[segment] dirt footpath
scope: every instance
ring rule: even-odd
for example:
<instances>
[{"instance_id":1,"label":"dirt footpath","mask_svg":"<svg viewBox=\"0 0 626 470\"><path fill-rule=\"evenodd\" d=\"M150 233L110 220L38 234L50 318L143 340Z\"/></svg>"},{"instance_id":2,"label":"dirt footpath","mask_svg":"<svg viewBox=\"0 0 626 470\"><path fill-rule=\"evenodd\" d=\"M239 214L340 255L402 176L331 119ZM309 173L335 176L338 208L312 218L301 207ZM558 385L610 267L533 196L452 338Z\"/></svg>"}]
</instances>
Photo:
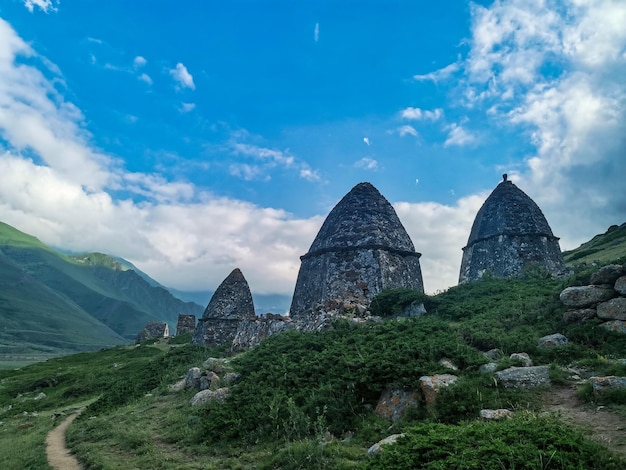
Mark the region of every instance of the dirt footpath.
<instances>
[{"instance_id":1,"label":"dirt footpath","mask_svg":"<svg viewBox=\"0 0 626 470\"><path fill-rule=\"evenodd\" d=\"M65 442L65 434L68 427L73 421L83 410L78 410L68 417L58 426L48 433L46 440L46 452L49 465L56 470L81 470L82 468L76 459L67 448Z\"/></svg>"},{"instance_id":2,"label":"dirt footpath","mask_svg":"<svg viewBox=\"0 0 626 470\"><path fill-rule=\"evenodd\" d=\"M604 445L619 456L626 457L626 418L603 408L599 409L592 405L580 401L576 395L577 386L553 387L544 397L543 401L545 410L559 414L563 422L581 431L591 439Z\"/></svg>"}]
</instances>

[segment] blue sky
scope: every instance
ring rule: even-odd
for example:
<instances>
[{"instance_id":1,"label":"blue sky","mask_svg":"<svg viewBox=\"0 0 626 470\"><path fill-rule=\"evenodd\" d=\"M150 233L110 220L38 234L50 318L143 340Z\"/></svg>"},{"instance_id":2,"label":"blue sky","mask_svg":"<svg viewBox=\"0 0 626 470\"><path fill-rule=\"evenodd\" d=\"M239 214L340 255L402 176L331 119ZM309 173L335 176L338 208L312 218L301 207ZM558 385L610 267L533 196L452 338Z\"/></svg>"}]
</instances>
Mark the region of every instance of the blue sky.
<instances>
[{"instance_id":1,"label":"blue sky","mask_svg":"<svg viewBox=\"0 0 626 470\"><path fill-rule=\"evenodd\" d=\"M329 210L356 182L371 181L394 206L421 256L425 287L430 293L456 284L461 256L475 213L504 172L540 205L565 250L626 219L626 83L626 4L618 0L464 2L459 0L334 2L242 1L224 2L116 1L5 0L0 6L0 219L55 246L69 251L101 251L124 257L162 283L184 290L214 289L234 267L241 267L254 292L292 294L299 263Z\"/></svg>"}]
</instances>

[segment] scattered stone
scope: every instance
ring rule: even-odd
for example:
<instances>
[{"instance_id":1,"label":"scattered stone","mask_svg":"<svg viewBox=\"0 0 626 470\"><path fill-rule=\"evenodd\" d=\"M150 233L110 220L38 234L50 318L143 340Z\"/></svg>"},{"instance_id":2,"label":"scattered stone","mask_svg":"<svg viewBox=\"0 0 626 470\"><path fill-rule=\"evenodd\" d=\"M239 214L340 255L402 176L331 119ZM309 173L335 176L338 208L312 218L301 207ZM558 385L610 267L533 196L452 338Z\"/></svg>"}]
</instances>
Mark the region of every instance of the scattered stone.
<instances>
[{"instance_id":1,"label":"scattered stone","mask_svg":"<svg viewBox=\"0 0 626 470\"><path fill-rule=\"evenodd\" d=\"M488 409L484 409L479 411L480 418L488 421L499 420L506 418L510 419L514 415L512 411L505 409L494 409L496 410Z\"/></svg>"},{"instance_id":2,"label":"scattered stone","mask_svg":"<svg viewBox=\"0 0 626 470\"><path fill-rule=\"evenodd\" d=\"M618 332L616 333L626 334L626 321L618 320L612 320L614 321L610 321L602 323L599 326L609 331Z\"/></svg>"},{"instance_id":3,"label":"scattered stone","mask_svg":"<svg viewBox=\"0 0 626 470\"><path fill-rule=\"evenodd\" d=\"M482 373L490 373L495 372L498 366L495 362L488 362L490 363L482 364L479 368L479 372Z\"/></svg>"},{"instance_id":4,"label":"scattered stone","mask_svg":"<svg viewBox=\"0 0 626 470\"><path fill-rule=\"evenodd\" d=\"M213 390L219 387L220 382L220 378L215 372L211 371L207 371L206 373L202 375L200 379L199 386L200 390L204 390L209 389Z\"/></svg>"},{"instance_id":5,"label":"scattered stone","mask_svg":"<svg viewBox=\"0 0 626 470\"><path fill-rule=\"evenodd\" d=\"M36 401L43 399L47 397L47 395L45 393L41 392L32 399Z\"/></svg>"},{"instance_id":6,"label":"scattered stone","mask_svg":"<svg viewBox=\"0 0 626 470\"><path fill-rule=\"evenodd\" d=\"M183 314L179 314L176 329L176 336L179 336L183 334L193 334L195 330L196 326L196 316L194 315Z\"/></svg>"},{"instance_id":7,"label":"scattered stone","mask_svg":"<svg viewBox=\"0 0 626 470\"><path fill-rule=\"evenodd\" d=\"M198 389L200 388L200 382L202 375L201 369L197 367L193 367L188 371L184 380L185 384L185 388Z\"/></svg>"},{"instance_id":8,"label":"scattered stone","mask_svg":"<svg viewBox=\"0 0 626 470\"><path fill-rule=\"evenodd\" d=\"M228 372L230 373L226 373L222 379L222 382L227 386L233 385L241 379L241 375L240 373L232 372Z\"/></svg>"},{"instance_id":9,"label":"scattered stone","mask_svg":"<svg viewBox=\"0 0 626 470\"><path fill-rule=\"evenodd\" d=\"M392 388L387 388L382 394L375 408L375 413L381 418L390 420L394 422L401 418L409 409L414 408L418 406L418 398L417 391L412 389L408 390Z\"/></svg>"},{"instance_id":10,"label":"scattered stone","mask_svg":"<svg viewBox=\"0 0 626 470\"><path fill-rule=\"evenodd\" d=\"M370 447L367 452L368 457L372 457L382 452L383 452L383 446L392 444L396 442L400 438L405 436L404 432L403 433L391 435L381 440L375 444Z\"/></svg>"},{"instance_id":11,"label":"scattered stone","mask_svg":"<svg viewBox=\"0 0 626 470\"><path fill-rule=\"evenodd\" d=\"M591 377L590 382L592 386L593 393L595 397L601 397L605 392L618 389L622 389L626 388L626 377L606 376L604 377Z\"/></svg>"},{"instance_id":12,"label":"scattered stone","mask_svg":"<svg viewBox=\"0 0 626 470\"><path fill-rule=\"evenodd\" d=\"M426 404L431 405L435 403L439 392L441 388L450 386L458 380L457 376L449 374L441 374L437 375L420 377L419 381L421 389L425 399Z\"/></svg>"},{"instance_id":13,"label":"scattered stone","mask_svg":"<svg viewBox=\"0 0 626 470\"><path fill-rule=\"evenodd\" d=\"M212 401L223 402L225 401L229 394L229 389L225 387L226 388L220 388L216 390L203 390L195 394L192 398L190 402L192 406L196 406L204 404Z\"/></svg>"},{"instance_id":14,"label":"scattered stone","mask_svg":"<svg viewBox=\"0 0 626 470\"><path fill-rule=\"evenodd\" d=\"M524 367L529 367L533 365L532 361L528 354L523 352L524 353L515 353L511 354L509 358L511 361L518 362L522 363Z\"/></svg>"},{"instance_id":15,"label":"scattered stone","mask_svg":"<svg viewBox=\"0 0 626 470\"><path fill-rule=\"evenodd\" d=\"M458 368L450 359L446 358L443 358L439 360L439 364L444 367L451 370L457 371L459 369Z\"/></svg>"},{"instance_id":16,"label":"scattered stone","mask_svg":"<svg viewBox=\"0 0 626 470\"><path fill-rule=\"evenodd\" d=\"M168 389L173 392L179 392L185 389L186 387L186 379L182 379L177 382L169 385Z\"/></svg>"},{"instance_id":17,"label":"scattered stone","mask_svg":"<svg viewBox=\"0 0 626 470\"><path fill-rule=\"evenodd\" d=\"M563 274L566 270L559 244L541 210L533 200L504 176L504 181L500 182L484 203L475 218L467 244L464 248L458 284L477 281L487 272L496 277L509 278L521 274L525 269L534 265L539 266L551 274L557 276Z\"/></svg>"},{"instance_id":18,"label":"scattered stone","mask_svg":"<svg viewBox=\"0 0 626 470\"><path fill-rule=\"evenodd\" d=\"M227 277L216 290L197 325L192 338L192 343L208 347L220 347L231 344L236 334L239 325L242 321L256 318L251 292L248 284L241 271L236 267Z\"/></svg>"},{"instance_id":19,"label":"scattered stone","mask_svg":"<svg viewBox=\"0 0 626 470\"><path fill-rule=\"evenodd\" d=\"M617 279L614 285L614 290L615 290L620 294L624 296L626 296L626 276L621 276L621 277Z\"/></svg>"},{"instance_id":20,"label":"scattered stone","mask_svg":"<svg viewBox=\"0 0 626 470\"><path fill-rule=\"evenodd\" d=\"M559 333L549 335L545 336L539 339L538 343L538 347L543 348L551 348L565 345L569 343L568 338L563 335Z\"/></svg>"},{"instance_id":21,"label":"scattered stone","mask_svg":"<svg viewBox=\"0 0 626 470\"><path fill-rule=\"evenodd\" d=\"M167 323L154 321L156 322L148 322L144 329L139 332L136 339L137 344L147 340L168 337L169 335L169 327Z\"/></svg>"},{"instance_id":22,"label":"scattered stone","mask_svg":"<svg viewBox=\"0 0 626 470\"><path fill-rule=\"evenodd\" d=\"M612 264L601 267L597 272L593 273L590 277L590 281L592 285L613 285L619 277L624 274L623 266L615 264Z\"/></svg>"},{"instance_id":23,"label":"scattered stone","mask_svg":"<svg viewBox=\"0 0 626 470\"><path fill-rule=\"evenodd\" d=\"M487 359L491 360L492 361L497 361L503 358L504 354L501 350L496 348L497 349L492 349L488 351L483 353Z\"/></svg>"},{"instance_id":24,"label":"scattered stone","mask_svg":"<svg viewBox=\"0 0 626 470\"><path fill-rule=\"evenodd\" d=\"M210 371L214 372L217 374L223 373L228 362L228 360L224 358L215 358L211 357L203 362L203 367Z\"/></svg>"},{"instance_id":25,"label":"scattered stone","mask_svg":"<svg viewBox=\"0 0 626 470\"><path fill-rule=\"evenodd\" d=\"M574 323L586 321L592 319L596 317L596 309L590 308L584 308L582 309L568 310L564 313L563 318L564 323Z\"/></svg>"},{"instance_id":26,"label":"scattered stone","mask_svg":"<svg viewBox=\"0 0 626 470\"><path fill-rule=\"evenodd\" d=\"M605 320L626 320L626 297L618 297L599 304L597 307L597 314L598 318Z\"/></svg>"},{"instance_id":27,"label":"scattered stone","mask_svg":"<svg viewBox=\"0 0 626 470\"><path fill-rule=\"evenodd\" d=\"M593 306L601 302L607 301L616 295L615 291L610 287L589 285L591 286L575 286L564 289L560 294L560 301L567 307L580 308Z\"/></svg>"},{"instance_id":28,"label":"scattered stone","mask_svg":"<svg viewBox=\"0 0 626 470\"><path fill-rule=\"evenodd\" d=\"M535 366L531 367L513 367L499 371L494 374L494 378L499 386L503 386L505 388L532 388L546 385L550 385L549 366Z\"/></svg>"},{"instance_id":29,"label":"scattered stone","mask_svg":"<svg viewBox=\"0 0 626 470\"><path fill-rule=\"evenodd\" d=\"M369 183L359 183L330 212L307 253L301 257L302 262L299 272L290 310L291 318L297 320L320 305L339 299L368 307L375 295L387 289L408 288L423 292L423 283L419 260L420 256L390 203Z\"/></svg>"},{"instance_id":30,"label":"scattered stone","mask_svg":"<svg viewBox=\"0 0 626 470\"><path fill-rule=\"evenodd\" d=\"M402 317L406 317L411 318L420 317L426 314L427 312L423 303L412 302L412 303L405 307L402 311L400 315Z\"/></svg>"}]
</instances>

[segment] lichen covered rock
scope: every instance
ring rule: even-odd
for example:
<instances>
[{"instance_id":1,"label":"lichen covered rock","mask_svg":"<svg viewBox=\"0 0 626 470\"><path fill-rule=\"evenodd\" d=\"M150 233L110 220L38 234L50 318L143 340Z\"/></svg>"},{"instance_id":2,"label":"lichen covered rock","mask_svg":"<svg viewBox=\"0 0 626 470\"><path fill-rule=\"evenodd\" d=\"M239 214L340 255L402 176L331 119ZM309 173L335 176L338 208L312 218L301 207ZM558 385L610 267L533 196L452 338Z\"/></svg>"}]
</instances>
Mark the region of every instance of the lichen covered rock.
<instances>
[{"instance_id":1,"label":"lichen covered rock","mask_svg":"<svg viewBox=\"0 0 626 470\"><path fill-rule=\"evenodd\" d=\"M615 291L609 287L589 285L587 286L575 286L564 289L560 294L560 300L566 307L581 308L592 306L610 299L616 295Z\"/></svg>"},{"instance_id":2,"label":"lichen covered rock","mask_svg":"<svg viewBox=\"0 0 626 470\"><path fill-rule=\"evenodd\" d=\"M487 272L496 277L507 278L517 276L527 268L538 266L555 276L565 272L565 265L557 238L553 234L541 210L534 201L509 180L505 179L498 185L487 199L477 214L466 246L464 247L459 279L459 283L473 282L479 279Z\"/></svg>"},{"instance_id":3,"label":"lichen covered rock","mask_svg":"<svg viewBox=\"0 0 626 470\"><path fill-rule=\"evenodd\" d=\"M359 305L368 306L374 296L386 289L399 288L409 288L423 292L423 284L419 260L420 254L416 252L413 244L391 204L369 183L359 183L332 209L307 253L303 257L290 310L291 318L296 319L321 305L339 300L347 300Z\"/></svg>"}]
</instances>

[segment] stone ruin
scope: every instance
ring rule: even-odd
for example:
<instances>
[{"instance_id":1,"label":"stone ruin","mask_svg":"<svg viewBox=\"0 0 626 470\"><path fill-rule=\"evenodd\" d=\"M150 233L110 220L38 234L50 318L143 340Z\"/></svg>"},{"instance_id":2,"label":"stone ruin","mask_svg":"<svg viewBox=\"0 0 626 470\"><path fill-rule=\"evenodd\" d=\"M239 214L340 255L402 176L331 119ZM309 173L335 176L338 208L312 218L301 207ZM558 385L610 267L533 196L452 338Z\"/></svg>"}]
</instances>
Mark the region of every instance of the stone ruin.
<instances>
[{"instance_id":1,"label":"stone ruin","mask_svg":"<svg viewBox=\"0 0 626 470\"><path fill-rule=\"evenodd\" d=\"M290 310L290 316L295 320L304 318L316 309L332 309L338 304L349 302L361 312L368 307L373 297L384 290L396 288L406 288L424 291L419 258L421 254L416 252L411 240L390 203L369 183L359 183L330 211L307 254L301 257L302 261Z\"/></svg>"},{"instance_id":2,"label":"stone ruin","mask_svg":"<svg viewBox=\"0 0 626 470\"><path fill-rule=\"evenodd\" d=\"M136 339L136 343L140 343L147 340L152 339L168 337L169 335L169 327L167 323L154 321L152 322L148 322L144 329L139 332Z\"/></svg>"},{"instance_id":3,"label":"stone ruin","mask_svg":"<svg viewBox=\"0 0 626 470\"><path fill-rule=\"evenodd\" d=\"M215 292L197 325L193 334L192 343L208 347L219 347L231 344L235 336L237 329L242 321L256 318L252 297L249 286L241 271L236 267L220 285Z\"/></svg>"},{"instance_id":4,"label":"stone ruin","mask_svg":"<svg viewBox=\"0 0 626 470\"><path fill-rule=\"evenodd\" d=\"M196 319L195 315L187 314L179 314L176 329L176 336L179 336L183 334L193 334L195 330L196 326Z\"/></svg>"},{"instance_id":5,"label":"stone ruin","mask_svg":"<svg viewBox=\"0 0 626 470\"><path fill-rule=\"evenodd\" d=\"M519 275L524 269L534 266L539 266L554 276L563 274L566 268L557 238L553 234L541 210L534 201L508 179L505 173L502 180L486 200L476 215L467 244L464 248L458 284L479 280L487 271L496 277L509 278Z\"/></svg>"}]
</instances>

